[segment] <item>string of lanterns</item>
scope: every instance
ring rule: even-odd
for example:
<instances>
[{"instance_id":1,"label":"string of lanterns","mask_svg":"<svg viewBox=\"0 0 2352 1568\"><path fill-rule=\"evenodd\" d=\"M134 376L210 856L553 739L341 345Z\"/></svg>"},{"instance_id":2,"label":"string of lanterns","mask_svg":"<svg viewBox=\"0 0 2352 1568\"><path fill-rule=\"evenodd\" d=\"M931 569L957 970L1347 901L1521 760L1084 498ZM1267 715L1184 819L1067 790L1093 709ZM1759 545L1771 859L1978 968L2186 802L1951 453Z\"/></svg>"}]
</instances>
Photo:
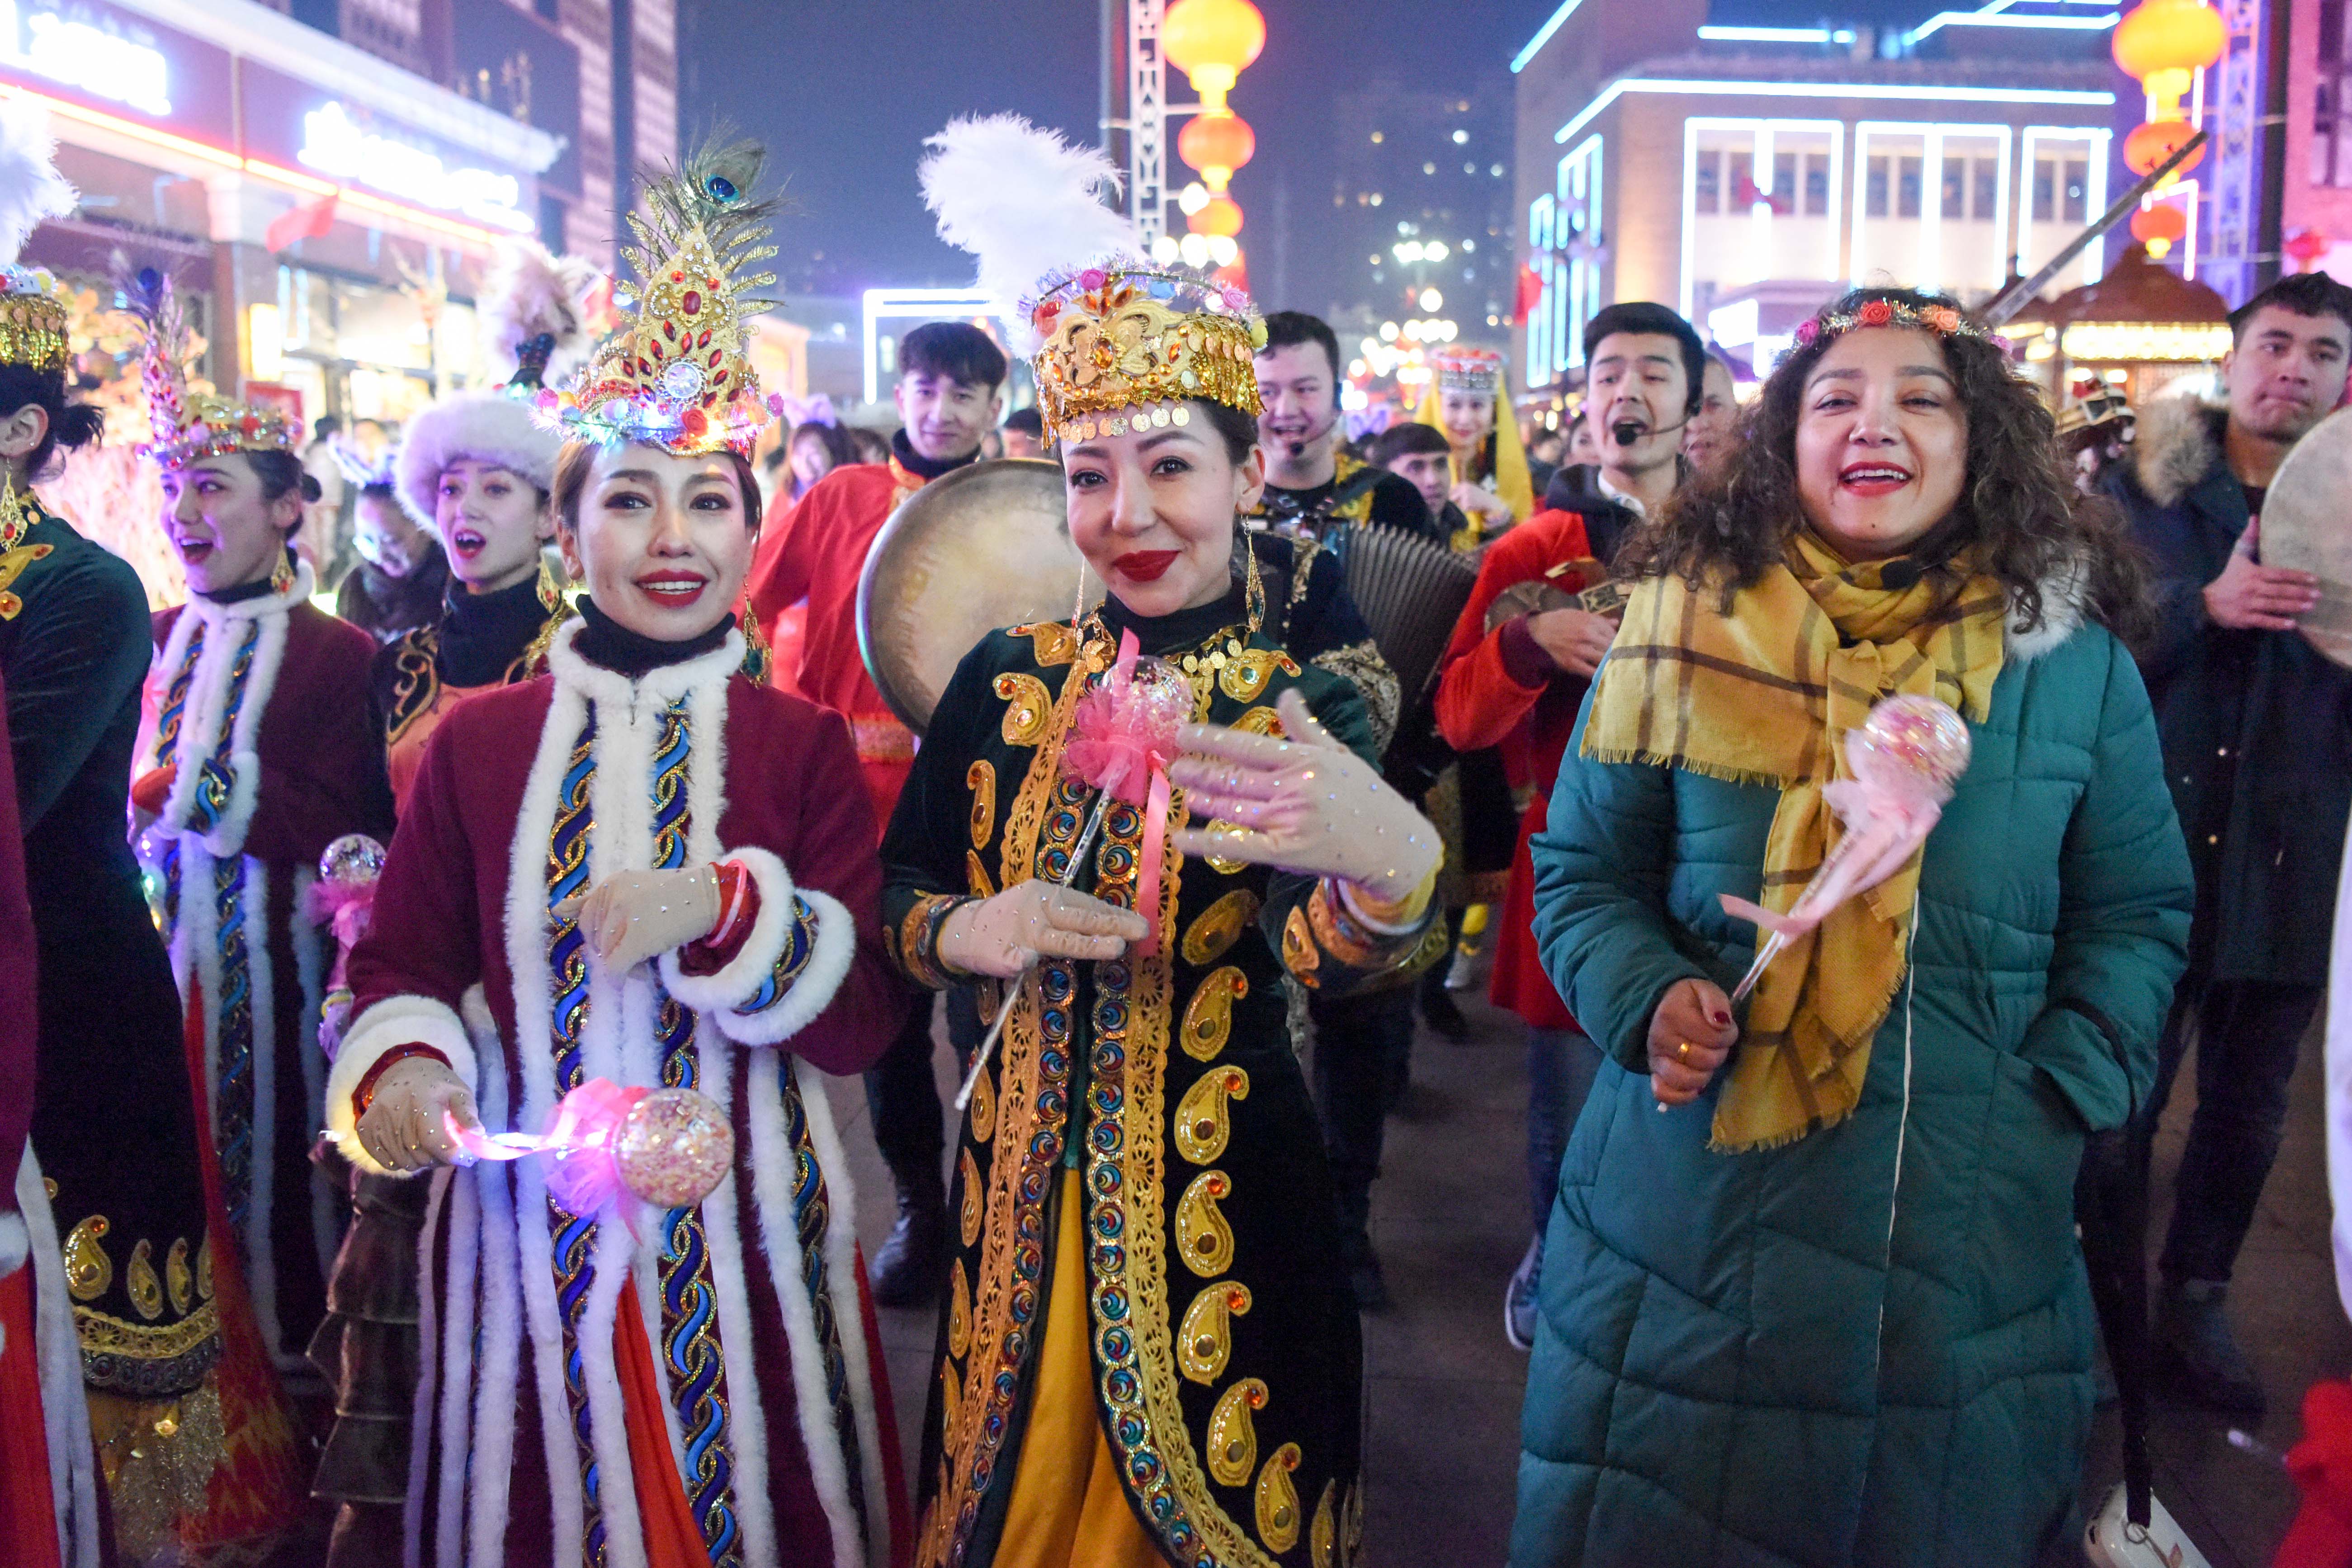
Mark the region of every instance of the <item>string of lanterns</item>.
<instances>
[{"instance_id":1,"label":"string of lanterns","mask_svg":"<svg viewBox=\"0 0 2352 1568\"><path fill-rule=\"evenodd\" d=\"M2191 91L2196 73L2218 62L2227 44L2221 15L2200 0L2143 0L2116 26L2111 47L2116 65L2144 87L2147 119L2126 136L2123 156L2126 168L2144 177L2174 154L2196 134L2181 101ZM2149 256L2160 258L2187 234L2187 219L2179 205L2165 199L2184 175L2203 162L2205 149L2201 147L2158 184L2131 218L2130 233L2146 244Z\"/></svg>"},{"instance_id":2,"label":"string of lanterns","mask_svg":"<svg viewBox=\"0 0 2352 1568\"><path fill-rule=\"evenodd\" d=\"M1201 178L1179 198L1189 231L1181 242L1169 242L1191 265L1215 265L1227 280L1245 287L1245 268L1238 238L1244 225L1244 212L1227 191L1233 174L1253 158L1256 142L1253 128L1228 107L1227 98L1240 73L1257 58L1266 39L1264 16L1250 0L1179 0L1164 13L1160 34L1162 58L1184 72L1201 99L1201 109L1186 124L1177 139L1177 153Z\"/></svg>"}]
</instances>

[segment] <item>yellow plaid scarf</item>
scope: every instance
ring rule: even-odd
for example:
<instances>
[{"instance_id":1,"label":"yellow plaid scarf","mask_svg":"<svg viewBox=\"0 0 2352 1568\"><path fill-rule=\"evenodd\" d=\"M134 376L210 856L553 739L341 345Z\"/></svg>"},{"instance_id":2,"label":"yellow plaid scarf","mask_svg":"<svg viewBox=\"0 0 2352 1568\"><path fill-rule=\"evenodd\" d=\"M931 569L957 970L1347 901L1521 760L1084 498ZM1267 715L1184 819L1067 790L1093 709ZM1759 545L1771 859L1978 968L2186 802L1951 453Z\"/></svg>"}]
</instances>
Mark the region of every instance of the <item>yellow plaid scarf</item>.
<instances>
[{"instance_id":1,"label":"yellow plaid scarf","mask_svg":"<svg viewBox=\"0 0 2352 1568\"><path fill-rule=\"evenodd\" d=\"M1817 869L1839 829L1822 786L1849 773L1841 742L1885 695L1932 694L1981 722L2002 660L2006 595L1992 577L1932 571L1903 588L1884 584L1885 562L1849 566L1809 532L1791 541L1785 565L1735 595L1727 616L1713 587L1694 592L1678 577L1645 579L1634 588L1596 689L1581 753L1591 759L1674 767L1736 783L1772 783L1782 790L1767 841L1759 903L1785 913ZM1917 855L1894 877L1832 911L1813 934L1790 943L1759 982L1714 1119L1712 1146L1727 1153L1776 1146L1842 1120L1857 1104L1874 1037L1902 980L1920 862Z\"/></svg>"}]
</instances>

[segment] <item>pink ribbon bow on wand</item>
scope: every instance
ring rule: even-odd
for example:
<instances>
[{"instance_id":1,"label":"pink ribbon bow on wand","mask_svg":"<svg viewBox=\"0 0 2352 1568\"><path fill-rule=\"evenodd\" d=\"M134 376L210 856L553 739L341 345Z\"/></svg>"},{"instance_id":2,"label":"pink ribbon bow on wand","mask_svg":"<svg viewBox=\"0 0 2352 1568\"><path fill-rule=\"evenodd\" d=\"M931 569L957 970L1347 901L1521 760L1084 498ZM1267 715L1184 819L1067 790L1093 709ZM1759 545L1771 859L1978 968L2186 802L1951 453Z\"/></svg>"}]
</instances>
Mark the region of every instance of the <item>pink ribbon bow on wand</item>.
<instances>
[{"instance_id":1,"label":"pink ribbon bow on wand","mask_svg":"<svg viewBox=\"0 0 2352 1568\"><path fill-rule=\"evenodd\" d=\"M1194 699L1189 679L1160 659L1139 660L1139 645L1132 630L1122 631L1117 659L1099 684L1078 701L1073 716L1074 731L1063 752L1063 765L1076 778L1101 792L1058 880L1066 888L1073 883L1115 799L1140 807L1144 817L1135 909L1152 929L1133 949L1145 956L1156 951L1162 860L1171 790L1166 766L1179 753L1178 732L1192 715ZM1003 997L955 1100L956 1110L964 1110L1016 1000L1034 970L1024 970Z\"/></svg>"},{"instance_id":2,"label":"pink ribbon bow on wand","mask_svg":"<svg viewBox=\"0 0 2352 1568\"><path fill-rule=\"evenodd\" d=\"M635 1227L622 1196L629 1193L659 1208L679 1208L698 1204L721 1182L733 1163L735 1136L719 1106L693 1089L628 1088L597 1078L569 1092L555 1109L545 1134L489 1133L445 1112L445 1128L454 1142L478 1160L515 1161L538 1152L552 1156L546 1180L549 1195L574 1215L609 1215L617 1209Z\"/></svg>"},{"instance_id":3,"label":"pink ribbon bow on wand","mask_svg":"<svg viewBox=\"0 0 2352 1568\"><path fill-rule=\"evenodd\" d=\"M1847 733L1843 746L1853 777L1824 785L1823 795L1846 830L1785 915L1727 893L1718 896L1725 911L1770 933L1730 999L1744 1000L1774 959L1792 942L1814 931L1843 901L1878 885L1900 868L1923 846L1969 761L1970 739L1963 720L1948 704L1925 695L1897 695L1875 703L1862 727Z\"/></svg>"}]
</instances>

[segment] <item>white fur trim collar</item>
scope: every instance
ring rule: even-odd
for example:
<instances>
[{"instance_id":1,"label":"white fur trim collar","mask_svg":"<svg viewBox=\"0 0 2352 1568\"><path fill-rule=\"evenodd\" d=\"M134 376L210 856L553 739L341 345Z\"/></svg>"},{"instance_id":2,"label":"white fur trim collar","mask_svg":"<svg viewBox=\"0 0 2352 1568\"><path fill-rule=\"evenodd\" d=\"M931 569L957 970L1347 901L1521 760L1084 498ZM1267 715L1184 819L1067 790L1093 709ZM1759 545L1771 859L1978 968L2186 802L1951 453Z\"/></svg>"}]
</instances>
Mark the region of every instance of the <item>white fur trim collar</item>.
<instances>
[{"instance_id":1,"label":"white fur trim collar","mask_svg":"<svg viewBox=\"0 0 2352 1568\"><path fill-rule=\"evenodd\" d=\"M2088 568L2078 561L2041 584L2042 616L2039 625L2028 630L2021 626L2016 608L2012 606L2006 630L2005 658L2020 664L2032 662L2066 643L2087 621Z\"/></svg>"}]
</instances>

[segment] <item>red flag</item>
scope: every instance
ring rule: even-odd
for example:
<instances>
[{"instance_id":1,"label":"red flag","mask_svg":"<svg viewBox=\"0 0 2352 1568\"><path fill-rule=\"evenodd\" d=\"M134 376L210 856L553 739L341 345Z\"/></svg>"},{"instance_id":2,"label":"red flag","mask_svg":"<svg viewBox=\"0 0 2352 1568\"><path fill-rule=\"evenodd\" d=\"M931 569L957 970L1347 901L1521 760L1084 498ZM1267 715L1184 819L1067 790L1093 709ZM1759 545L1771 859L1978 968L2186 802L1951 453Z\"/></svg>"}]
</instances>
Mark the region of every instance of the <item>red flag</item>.
<instances>
[{"instance_id":1,"label":"red flag","mask_svg":"<svg viewBox=\"0 0 2352 1568\"><path fill-rule=\"evenodd\" d=\"M1540 276L1531 265L1523 263L1518 269L1513 314L1514 325L1525 325L1540 303L1544 285Z\"/></svg>"},{"instance_id":2,"label":"red flag","mask_svg":"<svg viewBox=\"0 0 2352 1568\"><path fill-rule=\"evenodd\" d=\"M310 202L298 205L270 222L265 233L266 247L273 253L282 251L299 239L322 237L330 232L334 221L340 191L331 191Z\"/></svg>"}]
</instances>

